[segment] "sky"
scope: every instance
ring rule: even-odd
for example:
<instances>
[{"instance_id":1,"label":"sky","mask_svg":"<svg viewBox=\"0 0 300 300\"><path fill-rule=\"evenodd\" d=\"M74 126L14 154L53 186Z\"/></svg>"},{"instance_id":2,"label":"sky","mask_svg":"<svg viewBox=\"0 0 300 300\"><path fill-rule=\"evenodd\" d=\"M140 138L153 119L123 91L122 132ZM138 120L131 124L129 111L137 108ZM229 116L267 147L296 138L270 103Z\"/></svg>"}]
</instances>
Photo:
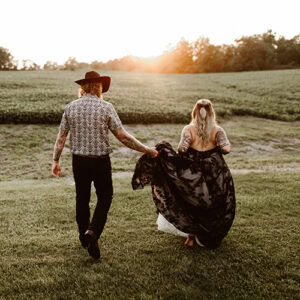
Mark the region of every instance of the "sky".
<instances>
[{"instance_id":1,"label":"sky","mask_svg":"<svg viewBox=\"0 0 300 300\"><path fill-rule=\"evenodd\" d=\"M16 60L29 59L42 66L47 61L53 61L62 64L70 57L75 57L77 61L90 63L95 60L106 62L110 59L119 58L129 55L144 57L158 56L170 47L174 46L183 38L191 42L200 37L209 37L211 44L233 44L234 40L244 36L263 33L270 29L280 35L290 38L300 33L300 0L204 0L105 0L25 0L1 1L0 34L0 46L8 49Z\"/></svg>"}]
</instances>

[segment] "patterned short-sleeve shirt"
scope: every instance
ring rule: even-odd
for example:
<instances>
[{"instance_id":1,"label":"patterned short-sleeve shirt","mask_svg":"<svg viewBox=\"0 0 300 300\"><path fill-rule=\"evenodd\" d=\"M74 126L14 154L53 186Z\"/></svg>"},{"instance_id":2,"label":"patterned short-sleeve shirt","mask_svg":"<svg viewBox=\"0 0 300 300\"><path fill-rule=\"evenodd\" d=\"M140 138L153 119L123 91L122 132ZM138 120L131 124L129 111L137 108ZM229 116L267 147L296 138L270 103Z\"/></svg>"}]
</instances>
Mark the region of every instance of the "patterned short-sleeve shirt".
<instances>
[{"instance_id":1,"label":"patterned short-sleeve shirt","mask_svg":"<svg viewBox=\"0 0 300 300\"><path fill-rule=\"evenodd\" d=\"M87 94L67 105L63 114L60 126L60 131L70 131L70 149L73 154L84 155L94 155L98 156L110 154L112 152L112 148L109 143L109 130L113 131L123 126L112 104L93 95Z\"/></svg>"}]
</instances>

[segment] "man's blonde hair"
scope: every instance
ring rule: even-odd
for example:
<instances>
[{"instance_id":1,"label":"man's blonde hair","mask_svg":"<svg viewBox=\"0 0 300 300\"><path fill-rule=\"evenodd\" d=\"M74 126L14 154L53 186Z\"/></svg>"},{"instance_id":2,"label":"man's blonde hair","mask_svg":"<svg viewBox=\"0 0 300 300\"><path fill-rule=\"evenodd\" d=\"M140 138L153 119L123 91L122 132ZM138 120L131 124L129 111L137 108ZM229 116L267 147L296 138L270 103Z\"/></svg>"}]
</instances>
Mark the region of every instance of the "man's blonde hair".
<instances>
[{"instance_id":1,"label":"man's blonde hair","mask_svg":"<svg viewBox=\"0 0 300 300\"><path fill-rule=\"evenodd\" d=\"M209 141L211 137L211 135L216 125L215 114L211 101L207 99L201 99L197 101L191 114L191 124L195 125L197 132L198 136L202 139L202 144L204 145L208 144Z\"/></svg>"},{"instance_id":2,"label":"man's blonde hair","mask_svg":"<svg viewBox=\"0 0 300 300\"><path fill-rule=\"evenodd\" d=\"M87 83L80 86L79 91L79 97L80 97L86 94L90 94L95 95L100 98L102 97L102 83L100 82L90 82L92 83Z\"/></svg>"}]
</instances>

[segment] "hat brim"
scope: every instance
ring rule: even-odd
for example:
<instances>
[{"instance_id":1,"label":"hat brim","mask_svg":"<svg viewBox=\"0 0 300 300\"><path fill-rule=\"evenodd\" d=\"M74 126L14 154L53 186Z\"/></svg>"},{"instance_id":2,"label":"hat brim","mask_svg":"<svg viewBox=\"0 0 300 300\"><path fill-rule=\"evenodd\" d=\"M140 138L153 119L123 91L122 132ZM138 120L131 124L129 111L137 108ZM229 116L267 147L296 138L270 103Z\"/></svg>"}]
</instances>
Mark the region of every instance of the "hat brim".
<instances>
[{"instance_id":1,"label":"hat brim","mask_svg":"<svg viewBox=\"0 0 300 300\"><path fill-rule=\"evenodd\" d=\"M111 78L108 76L102 76L100 77L87 79L83 79L75 81L75 83L80 84L78 85L83 85L88 83L97 82L101 82L103 87L102 92L103 93L107 92L109 89L111 81Z\"/></svg>"}]
</instances>

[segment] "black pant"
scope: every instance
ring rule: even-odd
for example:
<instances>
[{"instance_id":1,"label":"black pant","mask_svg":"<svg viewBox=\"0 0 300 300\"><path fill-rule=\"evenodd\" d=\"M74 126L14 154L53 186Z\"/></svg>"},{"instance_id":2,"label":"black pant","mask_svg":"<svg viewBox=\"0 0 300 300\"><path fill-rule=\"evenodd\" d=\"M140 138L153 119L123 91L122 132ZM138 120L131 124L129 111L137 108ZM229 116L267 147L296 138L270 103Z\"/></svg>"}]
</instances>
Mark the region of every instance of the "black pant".
<instances>
[{"instance_id":1,"label":"black pant","mask_svg":"<svg viewBox=\"0 0 300 300\"><path fill-rule=\"evenodd\" d=\"M107 218L107 214L110 208L113 195L111 164L110 157L108 156L97 158L84 157L72 154L72 164L76 190L76 220L78 225L79 233L84 234L87 229L93 230L97 237L99 238L104 228ZM93 180L97 196L97 202L91 222L90 221L90 209L89 205L91 193L91 184Z\"/></svg>"}]
</instances>

